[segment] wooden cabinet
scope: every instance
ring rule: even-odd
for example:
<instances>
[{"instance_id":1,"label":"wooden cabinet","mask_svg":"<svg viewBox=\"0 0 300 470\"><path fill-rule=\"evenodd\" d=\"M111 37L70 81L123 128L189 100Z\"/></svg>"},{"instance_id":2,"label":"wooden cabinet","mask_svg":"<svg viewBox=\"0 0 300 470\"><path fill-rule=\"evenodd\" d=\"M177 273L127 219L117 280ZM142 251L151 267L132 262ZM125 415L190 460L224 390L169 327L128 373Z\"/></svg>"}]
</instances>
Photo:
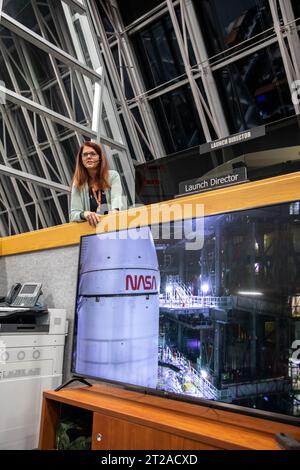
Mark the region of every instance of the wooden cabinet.
<instances>
[{"instance_id":1,"label":"wooden cabinet","mask_svg":"<svg viewBox=\"0 0 300 470\"><path fill-rule=\"evenodd\" d=\"M165 449L173 450L182 449L180 450L189 449L216 449L216 447L206 445L196 440L186 439L171 433L164 432L156 429L156 428L133 423L127 420L109 417L99 413L94 413L93 425L92 442L93 449L100 450L141 450L150 449L154 450Z\"/></svg>"},{"instance_id":2,"label":"wooden cabinet","mask_svg":"<svg viewBox=\"0 0 300 470\"><path fill-rule=\"evenodd\" d=\"M39 445L39 449L55 449L56 430L61 412L63 406L73 406L81 413L91 412L92 424L92 449L99 450L190 450L243 449L256 450L267 449L274 450L279 449L275 440L275 434L281 432L290 434L300 441L300 428L276 422L186 403L155 397L148 396L141 393L131 392L110 386L102 385L95 385L91 387L83 387L75 389L65 389L58 392L44 392Z\"/></svg>"}]
</instances>

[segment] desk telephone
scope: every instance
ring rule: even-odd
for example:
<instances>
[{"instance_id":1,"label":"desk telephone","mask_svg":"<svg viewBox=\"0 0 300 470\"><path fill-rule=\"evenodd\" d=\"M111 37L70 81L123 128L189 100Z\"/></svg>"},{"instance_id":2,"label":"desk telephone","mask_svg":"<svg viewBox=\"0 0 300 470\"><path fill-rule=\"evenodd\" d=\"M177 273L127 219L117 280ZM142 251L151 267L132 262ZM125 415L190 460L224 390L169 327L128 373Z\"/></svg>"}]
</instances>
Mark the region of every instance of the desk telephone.
<instances>
[{"instance_id":1,"label":"desk telephone","mask_svg":"<svg viewBox=\"0 0 300 470\"><path fill-rule=\"evenodd\" d=\"M22 308L23 307L30 308L35 306L42 292L41 291L42 283L36 283L32 282L30 283L24 283L23 285L19 283L15 283L11 288L8 293L6 297L1 299L4 303L0 304L0 305L5 306L14 307L18 307Z\"/></svg>"}]
</instances>

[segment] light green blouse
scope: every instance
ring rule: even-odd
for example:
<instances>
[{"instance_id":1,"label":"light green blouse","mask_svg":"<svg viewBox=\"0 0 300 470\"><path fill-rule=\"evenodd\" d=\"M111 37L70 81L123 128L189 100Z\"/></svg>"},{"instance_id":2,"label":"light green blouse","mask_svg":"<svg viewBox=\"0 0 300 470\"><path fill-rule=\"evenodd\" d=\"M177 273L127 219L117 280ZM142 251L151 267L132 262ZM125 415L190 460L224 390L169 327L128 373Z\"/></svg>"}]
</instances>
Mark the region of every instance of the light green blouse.
<instances>
[{"instance_id":1,"label":"light green blouse","mask_svg":"<svg viewBox=\"0 0 300 470\"><path fill-rule=\"evenodd\" d=\"M90 207L89 190L87 182L79 191L74 185L72 187L71 198L70 222L81 222L85 221L80 218L81 211L90 211ZM111 190L105 190L106 197L109 211L117 209L122 210L122 187L120 177L117 171L109 170L109 182L111 186Z\"/></svg>"}]
</instances>

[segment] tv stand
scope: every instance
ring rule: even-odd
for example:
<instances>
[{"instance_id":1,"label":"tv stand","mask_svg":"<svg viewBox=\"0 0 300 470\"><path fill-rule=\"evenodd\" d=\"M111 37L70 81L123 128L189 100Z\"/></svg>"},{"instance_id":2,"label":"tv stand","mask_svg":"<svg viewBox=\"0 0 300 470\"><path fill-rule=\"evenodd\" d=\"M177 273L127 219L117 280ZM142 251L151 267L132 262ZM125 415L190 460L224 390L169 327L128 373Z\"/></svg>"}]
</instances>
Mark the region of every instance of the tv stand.
<instances>
[{"instance_id":1,"label":"tv stand","mask_svg":"<svg viewBox=\"0 0 300 470\"><path fill-rule=\"evenodd\" d=\"M140 391L133 392L109 385L101 385L97 384L89 387L75 388L44 392L39 444L39 448L43 450L55 449L56 444L56 431L64 406L77 408L77 413L91 413L92 423L92 450L215 450L219 449L230 450L276 450L280 449L275 437L278 433L290 434L294 439L300 440L300 427L259 418L239 414L183 402L179 405L178 401L147 395Z\"/></svg>"},{"instance_id":2,"label":"tv stand","mask_svg":"<svg viewBox=\"0 0 300 470\"><path fill-rule=\"evenodd\" d=\"M61 390L62 389L66 387L72 383L77 381L78 382L82 383L90 387L93 385L84 378L85 377L77 376L73 376L73 377L55 389L56 392Z\"/></svg>"}]
</instances>

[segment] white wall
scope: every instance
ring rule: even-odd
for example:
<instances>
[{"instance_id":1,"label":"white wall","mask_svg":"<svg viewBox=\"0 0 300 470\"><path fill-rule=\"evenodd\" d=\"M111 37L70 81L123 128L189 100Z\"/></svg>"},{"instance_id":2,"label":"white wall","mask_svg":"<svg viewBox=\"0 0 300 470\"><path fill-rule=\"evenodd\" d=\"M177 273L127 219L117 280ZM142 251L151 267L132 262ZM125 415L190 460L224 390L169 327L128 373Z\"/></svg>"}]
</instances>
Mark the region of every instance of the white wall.
<instances>
[{"instance_id":1,"label":"white wall","mask_svg":"<svg viewBox=\"0 0 300 470\"><path fill-rule=\"evenodd\" d=\"M13 283L18 282L22 283L31 281L42 282L43 299L48 308L61 308L66 309L69 322L69 333L66 343L64 365L64 378L66 379L70 374L71 358L72 340L75 306L76 287L79 250L79 246L72 246L36 252L7 256L0 259L0 295L5 295L8 289Z\"/></svg>"}]
</instances>

